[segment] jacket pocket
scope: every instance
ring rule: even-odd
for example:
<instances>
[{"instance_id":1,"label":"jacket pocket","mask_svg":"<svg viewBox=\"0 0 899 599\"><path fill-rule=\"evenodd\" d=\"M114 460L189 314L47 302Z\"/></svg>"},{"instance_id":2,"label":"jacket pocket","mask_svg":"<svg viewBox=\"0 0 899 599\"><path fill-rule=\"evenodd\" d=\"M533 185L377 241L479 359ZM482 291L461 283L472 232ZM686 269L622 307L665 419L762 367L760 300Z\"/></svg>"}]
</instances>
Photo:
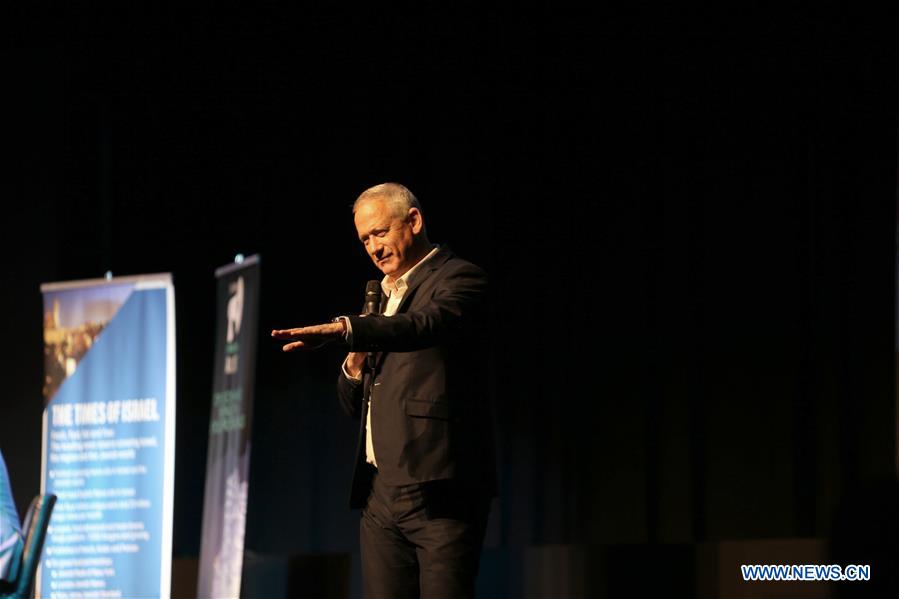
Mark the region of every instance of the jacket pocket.
<instances>
[{"instance_id":1,"label":"jacket pocket","mask_svg":"<svg viewBox=\"0 0 899 599\"><path fill-rule=\"evenodd\" d=\"M435 400L407 399L405 403L405 412L407 416L415 417L444 419L448 420L452 418L452 411L449 403L441 397Z\"/></svg>"}]
</instances>

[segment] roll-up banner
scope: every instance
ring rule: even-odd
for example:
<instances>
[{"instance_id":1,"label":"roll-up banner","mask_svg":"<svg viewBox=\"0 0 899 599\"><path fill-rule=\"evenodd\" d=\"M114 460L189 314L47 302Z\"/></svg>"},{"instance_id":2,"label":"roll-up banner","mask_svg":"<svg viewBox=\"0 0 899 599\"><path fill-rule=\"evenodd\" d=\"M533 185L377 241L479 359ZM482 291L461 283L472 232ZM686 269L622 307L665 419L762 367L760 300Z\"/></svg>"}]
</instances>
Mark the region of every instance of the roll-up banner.
<instances>
[{"instance_id":1,"label":"roll-up banner","mask_svg":"<svg viewBox=\"0 0 899 599\"><path fill-rule=\"evenodd\" d=\"M238 598L240 591L247 503L256 343L260 269L258 256L252 256L240 262L216 269L218 281L216 332L212 406L211 410L197 594L201 598L213 597L221 599Z\"/></svg>"},{"instance_id":2,"label":"roll-up banner","mask_svg":"<svg viewBox=\"0 0 899 599\"><path fill-rule=\"evenodd\" d=\"M44 312L44 397L41 490L59 497L51 519L36 584L36 596L60 599L163 597L170 596L175 434L175 332L174 291L170 273L48 284L42 285Z\"/></svg>"}]
</instances>

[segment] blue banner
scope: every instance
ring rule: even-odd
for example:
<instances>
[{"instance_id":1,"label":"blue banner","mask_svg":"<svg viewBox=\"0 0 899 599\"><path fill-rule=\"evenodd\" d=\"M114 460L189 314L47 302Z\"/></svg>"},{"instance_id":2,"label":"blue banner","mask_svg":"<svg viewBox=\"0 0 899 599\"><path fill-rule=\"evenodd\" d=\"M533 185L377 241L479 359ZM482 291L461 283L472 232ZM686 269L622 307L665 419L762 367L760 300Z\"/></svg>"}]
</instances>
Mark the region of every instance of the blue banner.
<instances>
[{"instance_id":1,"label":"blue banner","mask_svg":"<svg viewBox=\"0 0 899 599\"><path fill-rule=\"evenodd\" d=\"M170 274L117 279L43 285L45 362L42 469L42 492L56 494L58 499L49 528L36 589L38 596L62 599L162 597L170 596L174 463L175 406L174 295Z\"/></svg>"}]
</instances>

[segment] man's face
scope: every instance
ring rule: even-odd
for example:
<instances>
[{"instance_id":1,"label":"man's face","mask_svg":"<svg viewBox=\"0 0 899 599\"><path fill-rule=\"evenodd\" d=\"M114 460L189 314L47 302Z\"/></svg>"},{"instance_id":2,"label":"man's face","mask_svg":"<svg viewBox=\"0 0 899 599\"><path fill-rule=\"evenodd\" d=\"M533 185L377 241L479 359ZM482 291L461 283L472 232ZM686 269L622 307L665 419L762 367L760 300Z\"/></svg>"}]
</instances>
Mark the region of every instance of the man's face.
<instances>
[{"instance_id":1,"label":"man's face","mask_svg":"<svg viewBox=\"0 0 899 599\"><path fill-rule=\"evenodd\" d=\"M359 238L378 269L393 279L399 278L414 265L416 257L412 252L415 241L415 236L421 229L421 214L413 207L405 217L399 217L392 212L382 198L374 198L363 202L357 208L354 219Z\"/></svg>"}]
</instances>

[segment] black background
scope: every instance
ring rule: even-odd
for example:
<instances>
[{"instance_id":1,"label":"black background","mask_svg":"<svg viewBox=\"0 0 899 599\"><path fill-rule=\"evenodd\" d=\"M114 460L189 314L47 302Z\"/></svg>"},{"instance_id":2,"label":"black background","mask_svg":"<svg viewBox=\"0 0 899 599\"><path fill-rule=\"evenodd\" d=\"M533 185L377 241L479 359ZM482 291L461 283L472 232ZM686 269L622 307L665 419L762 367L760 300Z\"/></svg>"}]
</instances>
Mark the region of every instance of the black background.
<instances>
[{"instance_id":1,"label":"black background","mask_svg":"<svg viewBox=\"0 0 899 599\"><path fill-rule=\"evenodd\" d=\"M422 201L430 237L489 270L494 288L495 390L502 498L495 504L485 547L501 552L543 545L658 544L791 537L837 538L845 505L868 506L851 515L878 528L888 516L867 500L894 491L896 456L894 373L896 130L896 21L891 11L846 14L842 9L595 10L530 3L506 10L418 3L396 8L224 6L209 4L200 9L126 6L20 14L3 24L4 144L9 154L2 192L5 216L1 362L6 372L0 438L20 512L39 489L41 389L41 282L171 271L176 285L178 401L174 555L198 554L211 387L215 270L239 252L262 256L262 297L247 548L262 554L355 552L357 517L345 507L357 425L338 412L332 388L341 350L284 356L264 333L358 310L366 280L378 276L355 237L349 206L363 188L389 179L406 183ZM515 595L524 573L513 565L493 573Z\"/></svg>"}]
</instances>

